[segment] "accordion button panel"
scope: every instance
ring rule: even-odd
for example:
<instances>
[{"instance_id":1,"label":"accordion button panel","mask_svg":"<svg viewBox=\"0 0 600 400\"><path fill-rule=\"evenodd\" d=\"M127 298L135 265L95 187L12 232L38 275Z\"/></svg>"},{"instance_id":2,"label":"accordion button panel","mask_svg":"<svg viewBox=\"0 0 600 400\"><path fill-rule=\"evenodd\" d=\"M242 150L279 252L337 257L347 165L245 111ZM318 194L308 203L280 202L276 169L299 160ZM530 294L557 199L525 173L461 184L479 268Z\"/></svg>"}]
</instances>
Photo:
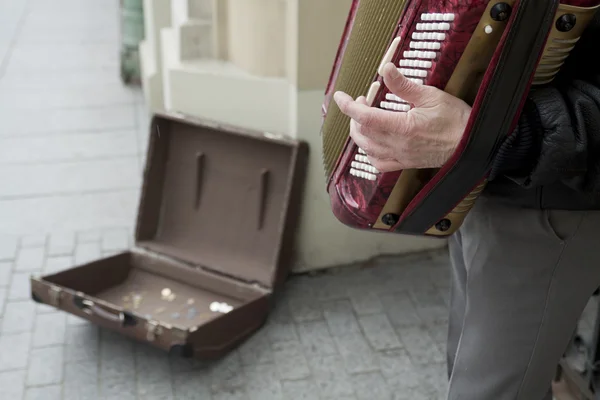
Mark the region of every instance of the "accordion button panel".
<instances>
[{"instance_id":1,"label":"accordion button panel","mask_svg":"<svg viewBox=\"0 0 600 400\"><path fill-rule=\"evenodd\" d=\"M439 56L443 43L448 35L443 31L448 31L451 27L450 22L455 21L455 13L422 13L421 20L426 22L417 23L416 30L411 36L412 40L409 45L410 50L403 52L403 58L399 60L399 72L404 75L410 80L418 84L426 84L425 80L433 66L433 61ZM371 180L376 180L378 171L371 165L364 151L359 148L354 160L351 164L350 174L356 177ZM401 112L408 112L411 108L410 104L392 93L387 93L384 100L379 103L379 107L386 110ZM401 40L397 37L392 42L380 64L378 71L381 76L384 66L391 61L398 50ZM367 96L367 102L371 105L381 87L380 82L375 82L371 86Z\"/></svg>"}]
</instances>

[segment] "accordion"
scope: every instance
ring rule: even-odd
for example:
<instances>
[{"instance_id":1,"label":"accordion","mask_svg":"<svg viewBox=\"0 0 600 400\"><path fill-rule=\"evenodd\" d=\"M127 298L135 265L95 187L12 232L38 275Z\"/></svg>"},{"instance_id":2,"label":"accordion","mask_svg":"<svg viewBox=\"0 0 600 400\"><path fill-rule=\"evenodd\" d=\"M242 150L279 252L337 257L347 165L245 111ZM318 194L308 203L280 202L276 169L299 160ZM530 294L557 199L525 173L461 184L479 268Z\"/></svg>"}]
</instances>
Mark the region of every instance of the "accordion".
<instances>
[{"instance_id":1,"label":"accordion","mask_svg":"<svg viewBox=\"0 0 600 400\"><path fill-rule=\"evenodd\" d=\"M447 237L458 229L484 189L494 156L503 140L514 131L528 92L553 81L599 7L600 0L394 0L353 0L350 12L325 94L322 131L323 161L332 210L338 220L352 228L435 237ZM392 61L405 76L415 82L436 87L458 97L472 106L471 116L459 146L449 161L439 169L406 170L381 173L371 165L365 153L349 138L350 119L340 111L332 97L335 91L343 91L353 97L366 96L369 105L394 112L408 112L412 106L388 91L380 74L382 67Z\"/></svg>"}]
</instances>

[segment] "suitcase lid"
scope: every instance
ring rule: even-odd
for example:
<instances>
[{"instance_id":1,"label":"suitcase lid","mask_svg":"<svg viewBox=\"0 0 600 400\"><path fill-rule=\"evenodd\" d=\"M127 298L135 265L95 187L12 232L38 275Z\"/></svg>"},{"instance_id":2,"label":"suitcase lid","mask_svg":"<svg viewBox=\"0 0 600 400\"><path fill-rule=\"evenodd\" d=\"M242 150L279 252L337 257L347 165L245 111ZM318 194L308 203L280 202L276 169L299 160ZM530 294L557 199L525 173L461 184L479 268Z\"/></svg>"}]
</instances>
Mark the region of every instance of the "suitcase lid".
<instances>
[{"instance_id":1,"label":"suitcase lid","mask_svg":"<svg viewBox=\"0 0 600 400\"><path fill-rule=\"evenodd\" d=\"M138 246L226 276L273 290L288 274L301 190L304 180L307 146L302 142L266 133L255 132L176 114L154 114L150 127L150 136L135 235Z\"/></svg>"}]
</instances>

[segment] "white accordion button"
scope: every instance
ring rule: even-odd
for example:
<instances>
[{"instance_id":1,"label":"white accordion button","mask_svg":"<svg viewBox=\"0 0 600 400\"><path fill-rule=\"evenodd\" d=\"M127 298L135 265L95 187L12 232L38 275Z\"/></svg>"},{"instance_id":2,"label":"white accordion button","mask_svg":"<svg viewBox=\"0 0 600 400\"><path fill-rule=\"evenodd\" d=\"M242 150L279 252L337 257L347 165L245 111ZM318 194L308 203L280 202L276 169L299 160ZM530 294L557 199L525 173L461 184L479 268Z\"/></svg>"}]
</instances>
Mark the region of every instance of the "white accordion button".
<instances>
[{"instance_id":1,"label":"white accordion button","mask_svg":"<svg viewBox=\"0 0 600 400\"><path fill-rule=\"evenodd\" d=\"M383 101L380 104L382 109L383 108L387 110L398 111L407 112L411 109L410 105L406 104L395 103L391 102Z\"/></svg>"},{"instance_id":2,"label":"white accordion button","mask_svg":"<svg viewBox=\"0 0 600 400\"><path fill-rule=\"evenodd\" d=\"M441 47L441 43L437 42L423 42L425 41L416 42L412 41L414 42L410 42L410 48L417 49L435 50L439 50Z\"/></svg>"},{"instance_id":3,"label":"white accordion button","mask_svg":"<svg viewBox=\"0 0 600 400\"><path fill-rule=\"evenodd\" d=\"M376 81L377 82L373 82L367 94L366 99L368 105L372 106L372 105L377 94L381 86L380 82Z\"/></svg>"},{"instance_id":4,"label":"white accordion button","mask_svg":"<svg viewBox=\"0 0 600 400\"><path fill-rule=\"evenodd\" d=\"M428 69L432 67L432 63L431 61L427 61L410 59L404 59L399 62L400 67L409 67L420 68L424 68Z\"/></svg>"},{"instance_id":5,"label":"white accordion button","mask_svg":"<svg viewBox=\"0 0 600 400\"><path fill-rule=\"evenodd\" d=\"M443 41L447 38L445 33L433 32L413 32L412 37L412 39L417 40L432 40Z\"/></svg>"},{"instance_id":6,"label":"white accordion button","mask_svg":"<svg viewBox=\"0 0 600 400\"><path fill-rule=\"evenodd\" d=\"M398 38L395 38L390 46L387 51L379 66L378 71L379 75L383 75L383 68L387 63L391 62L396 52L401 41L401 37L396 37Z\"/></svg>"},{"instance_id":7,"label":"white accordion button","mask_svg":"<svg viewBox=\"0 0 600 400\"><path fill-rule=\"evenodd\" d=\"M378 172L376 168L371 165L369 165L355 161L354 160L351 164L352 168L356 169L357 170L362 170L371 173L375 174Z\"/></svg>"},{"instance_id":8,"label":"white accordion button","mask_svg":"<svg viewBox=\"0 0 600 400\"><path fill-rule=\"evenodd\" d=\"M431 59L435 59L437 55L437 53L436 52L428 51L405 51L403 55L404 55L404 58L416 58Z\"/></svg>"},{"instance_id":9,"label":"white accordion button","mask_svg":"<svg viewBox=\"0 0 600 400\"><path fill-rule=\"evenodd\" d=\"M370 164L367 156L366 155L356 154L355 156L355 160L361 163ZM362 152L364 154L365 154L363 150ZM360 150L359 151L360 153Z\"/></svg>"},{"instance_id":10,"label":"white accordion button","mask_svg":"<svg viewBox=\"0 0 600 400\"><path fill-rule=\"evenodd\" d=\"M408 102L407 102L396 95L392 93L387 93L386 96L386 100L393 101L395 102L408 104Z\"/></svg>"},{"instance_id":11,"label":"white accordion button","mask_svg":"<svg viewBox=\"0 0 600 400\"><path fill-rule=\"evenodd\" d=\"M420 77L424 78L427 77L427 71L418 69L414 69L400 68L399 71L402 74L406 76Z\"/></svg>"},{"instance_id":12,"label":"white accordion button","mask_svg":"<svg viewBox=\"0 0 600 400\"><path fill-rule=\"evenodd\" d=\"M493 31L493 27L490 25L486 25L488 26L485 26L484 30L486 34L491 34Z\"/></svg>"},{"instance_id":13,"label":"white accordion button","mask_svg":"<svg viewBox=\"0 0 600 400\"><path fill-rule=\"evenodd\" d=\"M426 31L440 31L449 30L450 28L450 24L445 22L441 22L443 23L418 23L416 28L417 30Z\"/></svg>"},{"instance_id":14,"label":"white accordion button","mask_svg":"<svg viewBox=\"0 0 600 400\"><path fill-rule=\"evenodd\" d=\"M449 22L454 21L455 17L455 14L451 13L423 13L420 18L424 21L444 21Z\"/></svg>"},{"instance_id":15,"label":"white accordion button","mask_svg":"<svg viewBox=\"0 0 600 400\"><path fill-rule=\"evenodd\" d=\"M369 173L365 171L358 170L353 168L350 169L350 174L356 177L357 177L373 181L378 177L374 174Z\"/></svg>"}]
</instances>

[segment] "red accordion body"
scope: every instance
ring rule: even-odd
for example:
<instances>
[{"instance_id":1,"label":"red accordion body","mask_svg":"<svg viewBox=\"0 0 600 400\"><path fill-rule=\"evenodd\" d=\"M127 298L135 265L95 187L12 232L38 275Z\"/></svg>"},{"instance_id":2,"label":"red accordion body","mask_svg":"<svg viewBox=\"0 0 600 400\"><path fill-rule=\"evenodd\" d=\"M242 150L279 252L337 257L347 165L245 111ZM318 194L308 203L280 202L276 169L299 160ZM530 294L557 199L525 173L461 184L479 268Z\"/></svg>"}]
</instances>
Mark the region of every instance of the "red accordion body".
<instances>
[{"instance_id":1,"label":"red accordion body","mask_svg":"<svg viewBox=\"0 0 600 400\"><path fill-rule=\"evenodd\" d=\"M531 85L545 82L544 77L553 78L576 41L558 53L552 53L553 43L547 43L553 32L567 32L574 29L569 24L584 23L572 17L576 6L583 12L600 5L600 0L565 0L561 3L549 0L515 0L506 2L486 0L408 0L387 43L387 49L378 66L392 61L405 76L416 82L446 90L472 104L473 112L459 148L449 162L438 171L401 171L380 173L371 166L365 153L347 136L341 152L337 156L334 167L328 175L328 189L334 214L343 223L354 228L379 230L421 235L444 236L444 232L453 233L446 215L453 212L466 214L481 191L494 154L501 140L513 130ZM331 107L338 107L330 100L335 91L345 89L336 85L340 73L350 67L346 59L346 50L362 1L354 0L327 89L323 110L325 120ZM368 87L361 88L360 95L365 95L372 106L396 112L408 112L411 105L389 92L378 72L374 71ZM488 48L485 66L478 75L470 78L453 77L460 63L467 65L485 54L471 49L469 55L465 54L473 38L478 35L478 41L497 35L492 49ZM391 196L396 203L396 212L385 214L384 210L389 204ZM544 56L550 60L542 71L536 69ZM324 146L330 146L333 139L323 131ZM399 180L403 180L404 194L398 197ZM345 129L349 130L349 120L342 120L336 116ZM452 79L462 79L462 84L456 84Z\"/></svg>"}]
</instances>

